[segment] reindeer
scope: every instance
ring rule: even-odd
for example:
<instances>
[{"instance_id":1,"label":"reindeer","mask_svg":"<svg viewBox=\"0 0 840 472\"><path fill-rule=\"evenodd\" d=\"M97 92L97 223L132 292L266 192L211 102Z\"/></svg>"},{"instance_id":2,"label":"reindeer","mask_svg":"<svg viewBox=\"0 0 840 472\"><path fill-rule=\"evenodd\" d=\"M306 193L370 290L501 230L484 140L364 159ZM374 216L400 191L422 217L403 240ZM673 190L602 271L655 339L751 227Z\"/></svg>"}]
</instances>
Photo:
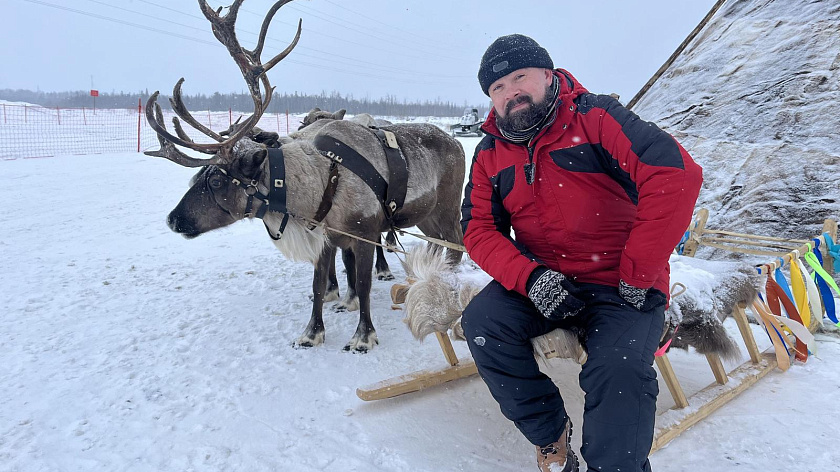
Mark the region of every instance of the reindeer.
<instances>
[{"instance_id":1,"label":"reindeer","mask_svg":"<svg viewBox=\"0 0 840 472\"><path fill-rule=\"evenodd\" d=\"M311 135L313 131L312 125L319 121L317 128L326 124L325 120L343 120L346 113L346 109L341 109L335 112L329 112L315 107L305 116L300 125L297 132L291 134L290 138L300 138ZM347 258L342 250L342 257L345 267L345 271L348 276L348 291L347 298L336 306L336 311L353 311L358 309L358 302L353 285L349 279L350 270L347 266L352 257ZM374 270L378 280L394 280L381 246L376 246L376 253ZM340 296L334 260L330 267L327 290L324 301L338 300ZM386 120L377 120L367 113L356 115L348 121L354 122L366 127L391 125L392 123ZM300 132L306 128L310 128L305 132ZM376 241L381 244L381 237Z\"/></svg>"},{"instance_id":2,"label":"reindeer","mask_svg":"<svg viewBox=\"0 0 840 472\"><path fill-rule=\"evenodd\" d=\"M372 241L393 226L400 228L416 226L426 235L459 244L462 240L459 218L459 203L465 170L464 151L459 143L435 126L423 124L398 124L391 127L408 167L408 182L404 204L389 220L379 198L363 179L344 167L331 165L338 160L326 157L314 144L319 138L343 142L364 157L380 175L388 177L387 156L374 131L346 121L330 120L312 132L313 139L282 139L280 147L285 168L284 178L271 177L278 152L249 138L271 99L273 90L266 73L293 50L301 35L300 21L293 41L285 50L264 64L261 55L268 26L276 11L291 0L280 0L270 8L263 22L256 47L250 51L240 45L235 33L236 16L243 0L234 0L226 15L211 9L204 0L199 0L200 9L211 24L214 35L226 48L239 67L254 102L254 113L225 138L197 121L186 108L181 97L183 78L176 83L170 101L177 117L173 119L175 135L166 130L156 91L147 101L146 118L158 136L162 148L145 154L165 158L185 167L203 167L192 179L192 185L166 219L170 228L189 239L244 219L261 218L278 249L289 259L309 261L314 264L312 316L303 333L294 343L297 348L321 345L325 338L322 310L330 262L339 248L353 256L348 273L359 299L360 315L357 329L343 350L365 353L379 342L370 315L371 274L374 256L374 246L346 234ZM314 221L324 194L334 177L338 178L332 206L319 223ZM196 143L182 130L181 119L214 141L210 143ZM461 252L449 249L446 260L453 265L461 261ZM205 159L193 157L180 150L178 146L212 156ZM272 204L279 188L285 196L285 205Z\"/></svg>"},{"instance_id":3,"label":"reindeer","mask_svg":"<svg viewBox=\"0 0 840 472\"><path fill-rule=\"evenodd\" d=\"M334 113L322 110L317 107L311 110L304 118L298 129L299 131L319 120L325 119L342 120L346 113L346 109L341 109ZM349 120L360 124L364 126L375 126L380 127L393 125L393 123L387 120L374 118L373 116L367 113L361 113L355 115Z\"/></svg>"}]
</instances>

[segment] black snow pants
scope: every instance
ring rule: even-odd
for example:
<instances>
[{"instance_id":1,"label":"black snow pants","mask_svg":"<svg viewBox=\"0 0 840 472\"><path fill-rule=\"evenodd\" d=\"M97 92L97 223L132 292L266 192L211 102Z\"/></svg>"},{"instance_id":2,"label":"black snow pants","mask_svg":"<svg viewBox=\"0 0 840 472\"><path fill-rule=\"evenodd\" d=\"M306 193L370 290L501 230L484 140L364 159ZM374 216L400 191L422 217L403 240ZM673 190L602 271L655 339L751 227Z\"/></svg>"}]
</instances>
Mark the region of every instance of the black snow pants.
<instances>
[{"instance_id":1,"label":"black snow pants","mask_svg":"<svg viewBox=\"0 0 840 472\"><path fill-rule=\"evenodd\" d=\"M567 418L563 400L555 383L538 369L530 339L558 328L579 327L585 332L588 358L579 375L580 385L585 394L581 453L590 471L607 472L651 471L648 456L653 439L656 399L659 389L653 364L664 323L664 306L658 306L644 313L624 302L616 288L597 284L578 284L586 308L577 316L556 323L543 317L528 298L507 289L494 280L472 300L463 313L462 326L479 373L506 417L511 420L530 442L539 446L550 444L559 438Z\"/></svg>"}]
</instances>

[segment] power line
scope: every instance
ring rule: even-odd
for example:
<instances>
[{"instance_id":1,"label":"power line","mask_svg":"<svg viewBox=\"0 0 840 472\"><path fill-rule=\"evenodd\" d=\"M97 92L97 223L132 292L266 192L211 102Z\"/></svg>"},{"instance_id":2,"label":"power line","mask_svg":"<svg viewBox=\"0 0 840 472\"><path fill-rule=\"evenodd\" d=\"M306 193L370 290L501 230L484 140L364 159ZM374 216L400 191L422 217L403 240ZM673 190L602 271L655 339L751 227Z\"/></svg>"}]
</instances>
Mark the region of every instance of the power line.
<instances>
[{"instance_id":1,"label":"power line","mask_svg":"<svg viewBox=\"0 0 840 472\"><path fill-rule=\"evenodd\" d=\"M419 74L419 72L410 70L384 66L380 64L364 61L318 50L304 46L298 45L295 49L301 49L342 59L351 62L345 62L346 65L357 67L361 64L366 64L371 68L378 69L382 72L403 72L413 74ZM181 27L197 31L206 34L210 28L201 28L176 22L171 20L129 9L112 5L98 0L86 0L89 2L101 5L133 14L153 19L157 21L169 23ZM161 7L190 17L199 19L207 22L206 18L182 12L155 4L153 2L143 1L146 3ZM431 76L443 79L451 78L454 79L466 79L466 76L447 76L434 74ZM298 51L295 55L307 57L318 60L324 59ZM245 33L257 37L258 33L240 29L237 33ZM272 38L266 38L267 40L281 44L284 49L286 45L279 40Z\"/></svg>"},{"instance_id":2,"label":"power line","mask_svg":"<svg viewBox=\"0 0 840 472\"><path fill-rule=\"evenodd\" d=\"M451 47L451 44L442 43L437 40L429 38L419 35L407 30L402 30L390 24L374 18L369 17L330 0L322 0L328 3L370 21L381 24L396 31L396 32L408 34L422 40L435 43L444 47Z\"/></svg>"},{"instance_id":3,"label":"power line","mask_svg":"<svg viewBox=\"0 0 840 472\"><path fill-rule=\"evenodd\" d=\"M167 35L199 43L218 47L222 47L220 43L200 39L144 25L86 11L53 4L38 0L24 0L24 1L63 10L98 19ZM321 64L313 64L291 59L284 59L287 63L303 65L321 70L327 68L357 76L390 79L394 77L384 76L338 68ZM405 83L426 84L429 80L417 80L400 76L400 82ZM435 79L452 80L450 79L460 80L467 77L461 76L436 76ZM204 31L198 28L159 18L151 17L163 21L193 29ZM390 70L405 71L411 74L419 74L413 71L391 68L378 67L386 72ZM345 58L334 54L327 53L310 48L306 48L320 53ZM357 62L356 59L344 58ZM97 3L101 3L94 0L88 0ZM278 42L280 40L272 40Z\"/></svg>"},{"instance_id":4,"label":"power line","mask_svg":"<svg viewBox=\"0 0 840 472\"><path fill-rule=\"evenodd\" d=\"M406 42L411 46L413 50L425 53L437 59L443 58L461 62L462 59L440 54L440 51L430 51L422 49L415 43L407 41L400 36L383 36L373 33L369 26L365 25L360 25L350 21L307 7L297 4L287 4L288 8L309 14L324 21L373 38L382 41L401 41ZM335 18L335 20L350 24L354 27L343 25L331 20L325 17ZM362 28L366 31L353 28L355 27ZM242 10L254 14L256 14L246 10Z\"/></svg>"}]
</instances>

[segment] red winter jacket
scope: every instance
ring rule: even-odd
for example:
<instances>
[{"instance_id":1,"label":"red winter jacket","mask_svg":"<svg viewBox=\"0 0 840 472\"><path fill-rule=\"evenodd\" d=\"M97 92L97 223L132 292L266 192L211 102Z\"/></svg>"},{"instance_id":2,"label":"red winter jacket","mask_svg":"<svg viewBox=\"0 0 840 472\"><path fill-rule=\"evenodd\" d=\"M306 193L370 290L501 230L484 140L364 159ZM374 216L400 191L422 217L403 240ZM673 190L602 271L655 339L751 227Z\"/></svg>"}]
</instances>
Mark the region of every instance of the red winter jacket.
<instances>
[{"instance_id":1,"label":"red winter jacket","mask_svg":"<svg viewBox=\"0 0 840 472\"><path fill-rule=\"evenodd\" d=\"M669 294L669 256L687 229L702 182L702 170L674 138L651 123L645 122L609 96L590 94L566 70L558 69L554 72L560 79L561 87L555 122L541 131L527 146L514 144L502 138L495 122L495 109L491 113L482 128L487 134L476 148L462 206L462 224L465 245L471 258L486 272L508 289L527 295L526 283L531 272L541 264L581 282L618 286L620 279L639 288L653 287ZM534 182L526 183L524 166L530 162L534 164Z\"/></svg>"}]
</instances>

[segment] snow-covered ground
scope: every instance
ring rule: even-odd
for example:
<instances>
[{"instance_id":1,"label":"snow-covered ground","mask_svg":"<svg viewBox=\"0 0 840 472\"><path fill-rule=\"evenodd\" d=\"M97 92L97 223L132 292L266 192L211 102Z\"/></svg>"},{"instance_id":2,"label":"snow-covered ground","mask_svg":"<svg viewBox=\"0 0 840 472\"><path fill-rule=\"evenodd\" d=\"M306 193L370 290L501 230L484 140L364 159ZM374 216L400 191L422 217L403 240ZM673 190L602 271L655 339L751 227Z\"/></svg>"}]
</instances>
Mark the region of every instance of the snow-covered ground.
<instances>
[{"instance_id":1,"label":"snow-covered ground","mask_svg":"<svg viewBox=\"0 0 840 472\"><path fill-rule=\"evenodd\" d=\"M258 222L243 222L189 241L170 231L163 221L186 189L192 170L136 153L0 161L0 441L0 471L508 471L535 470L532 448L503 416L477 376L395 399L366 403L356 397L355 388L416 370L445 366L437 341L416 342L389 301L390 282L373 281L373 316L381 344L364 356L340 351L356 327L357 314L325 311L326 345L304 351L291 348L309 319L312 267L283 259ZM835 443L840 407L835 397L840 387L840 338L820 335L819 354L783 373L776 371L731 403L651 457L656 471L740 470L750 472L785 469L812 471L836 470L840 455ZM670 357L690 393L714 381L703 357L693 353L675 353ZM577 386L577 365L555 360L547 368L565 393L570 413L580 421L583 396ZM404 275L395 254L387 255L398 280ZM663 384L659 409L666 410L673 404ZM478 138L460 138L470 159ZM464 343L454 343L459 356L469 356ZM467 262L461 270L475 272Z\"/></svg>"}]
</instances>

